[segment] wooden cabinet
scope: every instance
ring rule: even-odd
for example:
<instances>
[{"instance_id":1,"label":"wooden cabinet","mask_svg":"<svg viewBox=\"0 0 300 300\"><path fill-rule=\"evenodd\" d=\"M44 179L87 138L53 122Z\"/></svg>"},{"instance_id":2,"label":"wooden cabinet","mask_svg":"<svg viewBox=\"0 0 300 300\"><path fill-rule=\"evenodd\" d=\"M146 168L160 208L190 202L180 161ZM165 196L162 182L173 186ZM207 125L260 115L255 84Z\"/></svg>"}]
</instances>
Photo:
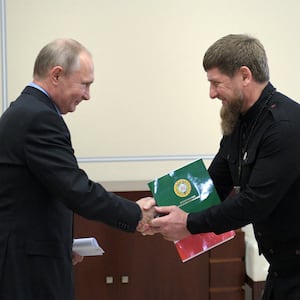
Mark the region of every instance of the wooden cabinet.
<instances>
[{"instance_id":1,"label":"wooden cabinet","mask_svg":"<svg viewBox=\"0 0 300 300\"><path fill-rule=\"evenodd\" d=\"M243 287L245 280L245 268L244 259L245 251L244 232L237 229L235 238L209 251L209 275L210 281L209 286L210 296L209 300L223 300L225 299L244 300L245 296Z\"/></svg>"},{"instance_id":2,"label":"wooden cabinet","mask_svg":"<svg viewBox=\"0 0 300 300\"><path fill-rule=\"evenodd\" d=\"M194 300L198 299L207 300L230 299L228 298L219 298L215 295L220 295L220 288L225 289L231 300L238 300L243 299L234 294L240 293L243 283L235 276L241 276L241 270L237 271L237 258L227 256L222 258L222 248L225 244L218 247L215 252L207 252L185 263L181 262L173 244L163 239L160 235L150 236L143 236L138 233L127 233L109 227L99 222L89 221L75 214L74 237L84 237L95 236L105 252L103 256L93 257L86 257L83 262L74 267L75 283L75 300L82 300L130 300L163 300L167 299L178 300L185 299ZM140 192L119 192L118 194L127 198L135 200L151 194L147 191ZM226 243L227 252L232 253L229 244L234 241L234 246L242 241L235 239ZM225 264L228 269L228 273L223 273ZM216 275L223 274L223 280ZM235 277L231 283L228 278ZM219 259L224 265L219 264ZM241 264L241 257L239 259Z\"/></svg>"}]
</instances>

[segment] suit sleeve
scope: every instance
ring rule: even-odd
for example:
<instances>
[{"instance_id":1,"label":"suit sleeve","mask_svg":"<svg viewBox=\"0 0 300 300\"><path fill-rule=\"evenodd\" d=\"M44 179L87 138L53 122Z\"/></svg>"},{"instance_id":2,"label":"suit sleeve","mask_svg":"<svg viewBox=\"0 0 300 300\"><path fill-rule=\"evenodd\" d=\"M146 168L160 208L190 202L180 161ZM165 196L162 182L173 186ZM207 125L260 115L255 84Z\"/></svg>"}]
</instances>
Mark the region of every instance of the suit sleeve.
<instances>
[{"instance_id":1,"label":"suit sleeve","mask_svg":"<svg viewBox=\"0 0 300 300\"><path fill-rule=\"evenodd\" d=\"M117 228L127 231L134 231L140 219L141 213L139 206L133 202L106 191L99 183L94 182L88 178L87 174L78 166L71 143L68 129L61 117L57 113L42 112L35 116L28 127L27 132L24 151L28 166L36 178L54 198L61 202L71 210L88 219L100 221Z\"/></svg>"}]
</instances>

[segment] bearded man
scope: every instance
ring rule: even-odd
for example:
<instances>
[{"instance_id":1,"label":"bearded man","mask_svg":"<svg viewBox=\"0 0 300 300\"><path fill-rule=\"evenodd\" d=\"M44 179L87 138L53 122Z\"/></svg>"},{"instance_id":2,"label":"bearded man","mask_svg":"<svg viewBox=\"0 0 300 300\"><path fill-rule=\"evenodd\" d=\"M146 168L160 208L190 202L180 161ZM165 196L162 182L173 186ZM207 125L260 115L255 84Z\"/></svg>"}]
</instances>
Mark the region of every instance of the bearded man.
<instances>
[{"instance_id":1,"label":"bearded man","mask_svg":"<svg viewBox=\"0 0 300 300\"><path fill-rule=\"evenodd\" d=\"M209 167L209 173L221 199L221 204L196 213L186 213L177 207L157 207L155 211L164 217L154 219L149 234L159 232L168 240L179 240L191 234L207 232L223 233L252 223L259 249L259 253L264 255L270 264L263 300L285 300L300 299L300 220L299 216L300 202L300 105L276 90L270 82L267 58L263 45L255 37L239 34L232 34L219 39L205 52L203 66L210 84L209 94L212 99L219 99L222 103L221 115L223 136L217 153Z\"/></svg>"}]
</instances>

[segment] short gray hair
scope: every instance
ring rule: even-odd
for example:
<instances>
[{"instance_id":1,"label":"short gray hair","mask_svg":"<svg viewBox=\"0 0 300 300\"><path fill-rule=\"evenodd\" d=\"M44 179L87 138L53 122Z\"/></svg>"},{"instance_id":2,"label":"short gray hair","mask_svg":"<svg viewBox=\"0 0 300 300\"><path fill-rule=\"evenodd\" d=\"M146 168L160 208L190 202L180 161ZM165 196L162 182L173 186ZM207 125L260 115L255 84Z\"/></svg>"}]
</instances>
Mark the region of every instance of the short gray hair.
<instances>
[{"instance_id":1,"label":"short gray hair","mask_svg":"<svg viewBox=\"0 0 300 300\"><path fill-rule=\"evenodd\" d=\"M261 83L269 81L269 70L267 58L265 50L263 46L259 40L248 35L238 34L231 34L221 38L208 48L203 59L203 65L205 72L213 68L217 68L224 74L232 77L239 68L246 65L251 71L253 76L256 81Z\"/></svg>"},{"instance_id":2,"label":"short gray hair","mask_svg":"<svg viewBox=\"0 0 300 300\"><path fill-rule=\"evenodd\" d=\"M79 68L79 64L80 62L79 57L80 53L85 52L91 55L90 53L82 44L75 40L71 39L56 39L45 46L41 49L35 61L33 73L34 77L41 79L45 78L47 74L53 67L58 66L63 67L65 75L68 75Z\"/></svg>"}]
</instances>

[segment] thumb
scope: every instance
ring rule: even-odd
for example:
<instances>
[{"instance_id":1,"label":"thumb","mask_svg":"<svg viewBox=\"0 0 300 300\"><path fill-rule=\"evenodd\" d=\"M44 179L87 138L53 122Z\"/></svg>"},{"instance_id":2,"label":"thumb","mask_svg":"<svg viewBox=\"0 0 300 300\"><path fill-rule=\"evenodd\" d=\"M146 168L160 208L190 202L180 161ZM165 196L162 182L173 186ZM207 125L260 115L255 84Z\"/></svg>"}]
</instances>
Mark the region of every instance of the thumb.
<instances>
[{"instance_id":1,"label":"thumb","mask_svg":"<svg viewBox=\"0 0 300 300\"><path fill-rule=\"evenodd\" d=\"M166 220L166 216L170 214L173 208L173 206L167 206L157 207L156 205L155 210L157 214L159 216L155 218L150 222L151 226L156 227L160 227Z\"/></svg>"},{"instance_id":2,"label":"thumb","mask_svg":"<svg viewBox=\"0 0 300 300\"><path fill-rule=\"evenodd\" d=\"M160 207L156 206L155 209L158 214L160 214L164 215L168 214L172 211L173 207L174 206L162 206Z\"/></svg>"}]
</instances>

